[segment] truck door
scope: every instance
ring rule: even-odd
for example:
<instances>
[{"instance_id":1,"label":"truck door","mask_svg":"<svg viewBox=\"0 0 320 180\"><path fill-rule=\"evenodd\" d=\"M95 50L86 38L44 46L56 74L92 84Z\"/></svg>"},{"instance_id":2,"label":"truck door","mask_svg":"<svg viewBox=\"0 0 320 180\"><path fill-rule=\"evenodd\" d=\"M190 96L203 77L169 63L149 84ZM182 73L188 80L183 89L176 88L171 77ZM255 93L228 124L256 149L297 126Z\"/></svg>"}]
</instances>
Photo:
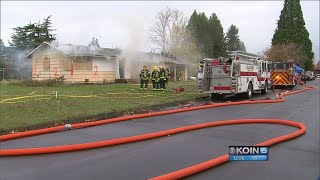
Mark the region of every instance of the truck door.
<instances>
[{"instance_id":1,"label":"truck door","mask_svg":"<svg viewBox=\"0 0 320 180\"><path fill-rule=\"evenodd\" d=\"M209 91L210 86L210 82L211 66L212 61L208 60L205 60L201 61L199 66L198 73L198 88L200 92Z\"/></svg>"}]
</instances>

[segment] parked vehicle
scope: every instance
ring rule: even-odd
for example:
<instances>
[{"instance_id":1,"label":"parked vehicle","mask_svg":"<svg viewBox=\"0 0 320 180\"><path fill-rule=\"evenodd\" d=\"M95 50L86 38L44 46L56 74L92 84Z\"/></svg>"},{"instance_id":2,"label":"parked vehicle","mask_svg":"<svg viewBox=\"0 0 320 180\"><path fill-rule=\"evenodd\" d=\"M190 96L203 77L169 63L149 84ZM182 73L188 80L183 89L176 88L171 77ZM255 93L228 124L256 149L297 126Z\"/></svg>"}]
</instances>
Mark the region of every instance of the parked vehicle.
<instances>
[{"instance_id":1,"label":"parked vehicle","mask_svg":"<svg viewBox=\"0 0 320 180\"><path fill-rule=\"evenodd\" d=\"M310 71L307 71L306 74L307 76L307 80L310 81L314 80L315 79L315 75L314 72Z\"/></svg>"},{"instance_id":2,"label":"parked vehicle","mask_svg":"<svg viewBox=\"0 0 320 180\"><path fill-rule=\"evenodd\" d=\"M301 74L301 77L300 78L302 82L306 83L306 82L309 78L307 74Z\"/></svg>"},{"instance_id":3,"label":"parked vehicle","mask_svg":"<svg viewBox=\"0 0 320 180\"><path fill-rule=\"evenodd\" d=\"M198 88L199 92L211 94L211 99L217 99L229 94L243 94L247 98L251 98L255 90L256 91L261 91L261 93L266 94L271 83L270 80L270 71L268 70L269 62L265 60L259 59L257 55L239 51L234 51L229 54L230 58L225 58L221 57L217 59L206 58L201 61L198 72Z\"/></svg>"},{"instance_id":4,"label":"parked vehicle","mask_svg":"<svg viewBox=\"0 0 320 180\"><path fill-rule=\"evenodd\" d=\"M320 79L320 74L317 74L316 77L318 79Z\"/></svg>"}]
</instances>

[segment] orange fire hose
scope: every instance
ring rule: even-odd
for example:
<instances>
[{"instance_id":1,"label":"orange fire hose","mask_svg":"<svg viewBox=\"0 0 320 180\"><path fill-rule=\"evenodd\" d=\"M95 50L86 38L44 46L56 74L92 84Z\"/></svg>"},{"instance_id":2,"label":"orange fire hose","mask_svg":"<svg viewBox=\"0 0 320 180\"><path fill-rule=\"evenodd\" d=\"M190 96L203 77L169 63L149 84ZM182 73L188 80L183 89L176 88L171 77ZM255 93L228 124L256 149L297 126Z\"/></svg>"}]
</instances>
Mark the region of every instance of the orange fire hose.
<instances>
[{"instance_id":1,"label":"orange fire hose","mask_svg":"<svg viewBox=\"0 0 320 180\"><path fill-rule=\"evenodd\" d=\"M280 94L278 99L264 100L249 101L233 102L222 103L206 105L192 107L172 110L163 111L144 114L140 114L128 116L109 119L97 121L81 123L73 124L71 124L72 129L88 127L117 122L130 120L149 117L157 116L176 113L191 111L197 110L217 107L237 105L246 104L270 103L276 103L283 102L285 101L284 96L285 96L302 92L307 90L311 90L315 88L315 87L302 84L303 85L307 87L307 88L300 90L289 92L284 94ZM61 131L66 130L66 126L62 125L60 126L59 126L48 128L23 132L19 132L17 133L4 135L0 136L0 141L12 140L13 139L37 135L44 134Z\"/></svg>"},{"instance_id":2,"label":"orange fire hose","mask_svg":"<svg viewBox=\"0 0 320 180\"><path fill-rule=\"evenodd\" d=\"M304 124L292 121L287 120L275 119L242 119L238 120L234 120L220 121L214 122L220 125L242 124L253 123L260 123L277 124L281 124L301 128L298 131L288 134L271 139L257 144L254 146L269 146L295 138L305 133L306 132L306 128ZM229 161L229 154L225 154L225 155L220 156L211 160L192 166L167 174L152 178L149 180L166 180L177 179L185 177L205 170L219 165L225 163Z\"/></svg>"},{"instance_id":3,"label":"orange fire hose","mask_svg":"<svg viewBox=\"0 0 320 180\"><path fill-rule=\"evenodd\" d=\"M256 144L256 146L269 146L298 137L306 132L306 127L301 123L288 120L274 119L240 119L238 120L227 120L211 122L193 125L157 132L121 138L102 141L79 144L61 146L45 147L35 148L13 149L0 150L0 156L8 156L25 155L38 154L53 153L73 151L89 149L110 146L156 138L179 133L199 129L210 127L226 125L255 123L280 124L301 128L297 131L286 135L281 136ZM180 109L157 112L116 118L99 121L74 124L71 125L61 126L11 134L0 136L0 140L3 141L24 137L60 131L72 128L81 128L116 122L142 118L162 115L196 110L217 107L245 104L274 103L283 102L285 96L302 92L308 90L316 89L315 87L306 85L299 81L300 84L308 88L303 89L278 95L280 99L249 101L235 102L216 104L193 107L184 109ZM167 174L153 178L158 180L165 179L176 179L188 176L219 165L229 161L229 156L226 154L216 158L190 167Z\"/></svg>"}]
</instances>

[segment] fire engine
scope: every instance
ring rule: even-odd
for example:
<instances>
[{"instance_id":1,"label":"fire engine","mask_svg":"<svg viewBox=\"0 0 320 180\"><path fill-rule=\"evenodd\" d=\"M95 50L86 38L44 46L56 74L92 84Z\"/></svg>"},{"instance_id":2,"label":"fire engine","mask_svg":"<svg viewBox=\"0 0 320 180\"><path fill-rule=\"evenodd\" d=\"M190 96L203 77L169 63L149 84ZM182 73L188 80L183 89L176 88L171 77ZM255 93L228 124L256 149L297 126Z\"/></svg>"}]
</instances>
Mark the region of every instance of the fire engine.
<instances>
[{"instance_id":1,"label":"fire engine","mask_svg":"<svg viewBox=\"0 0 320 180\"><path fill-rule=\"evenodd\" d=\"M300 80L300 75L304 70L292 62L273 62L270 64L271 68L271 80L273 87L278 87L282 88L284 87L288 87L292 89L297 84L297 80Z\"/></svg>"},{"instance_id":2,"label":"fire engine","mask_svg":"<svg viewBox=\"0 0 320 180\"><path fill-rule=\"evenodd\" d=\"M258 56L253 54L239 51L234 51L229 54L230 58L227 59L223 57L220 57L216 59L206 58L201 61L200 62L198 73L198 88L199 92L204 93L211 93L211 100L217 99L229 94L242 94L246 98L250 99L255 91L261 91L261 93L265 94L268 92L268 88L271 87L269 64L271 64L265 60L259 59Z\"/></svg>"}]
</instances>

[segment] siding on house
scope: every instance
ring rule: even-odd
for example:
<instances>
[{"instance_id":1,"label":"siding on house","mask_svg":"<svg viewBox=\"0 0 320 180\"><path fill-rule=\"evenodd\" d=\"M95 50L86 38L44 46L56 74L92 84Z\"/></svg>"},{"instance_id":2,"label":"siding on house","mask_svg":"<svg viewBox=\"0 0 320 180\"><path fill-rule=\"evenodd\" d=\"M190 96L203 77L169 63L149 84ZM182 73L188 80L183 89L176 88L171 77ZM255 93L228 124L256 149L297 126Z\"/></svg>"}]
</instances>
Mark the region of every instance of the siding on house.
<instances>
[{"instance_id":1,"label":"siding on house","mask_svg":"<svg viewBox=\"0 0 320 180\"><path fill-rule=\"evenodd\" d=\"M65 74L67 75L63 76L67 79L64 81L69 82L85 82L86 78L87 80L88 78L89 82L114 82L115 80L115 72L113 71L101 71L97 72L91 71L74 71L73 75L69 74Z\"/></svg>"},{"instance_id":2,"label":"siding on house","mask_svg":"<svg viewBox=\"0 0 320 180\"><path fill-rule=\"evenodd\" d=\"M115 62L104 57L90 57L86 56L82 57L72 57L50 47L42 48L35 51L32 56L32 80L43 80L57 78L64 75L65 82L78 83L83 83L87 80L90 82L114 82L116 78L115 67ZM71 65L73 61L73 66Z\"/></svg>"},{"instance_id":3,"label":"siding on house","mask_svg":"<svg viewBox=\"0 0 320 180\"><path fill-rule=\"evenodd\" d=\"M43 80L58 77L59 74L63 74L64 69L62 67L63 61L67 60L68 58L69 57L56 50L48 50L46 49L42 51L35 51L32 57L32 79L35 80Z\"/></svg>"}]
</instances>

